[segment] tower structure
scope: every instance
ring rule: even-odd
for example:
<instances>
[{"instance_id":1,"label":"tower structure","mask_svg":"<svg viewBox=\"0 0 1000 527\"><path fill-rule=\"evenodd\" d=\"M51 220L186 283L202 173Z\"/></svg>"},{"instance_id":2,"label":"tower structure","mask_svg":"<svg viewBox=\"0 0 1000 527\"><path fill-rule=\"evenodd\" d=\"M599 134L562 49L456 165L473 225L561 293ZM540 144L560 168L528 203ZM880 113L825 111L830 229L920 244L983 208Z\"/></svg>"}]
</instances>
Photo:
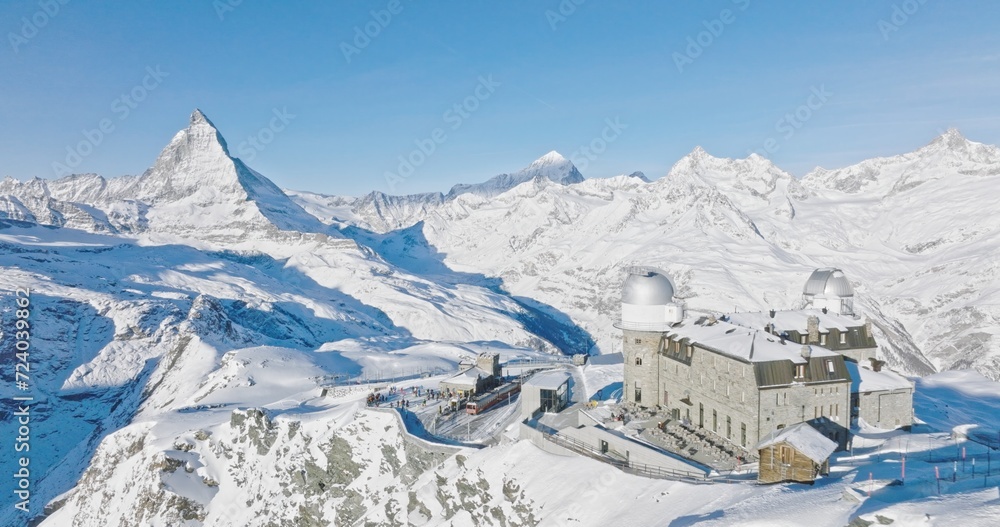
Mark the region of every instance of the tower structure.
<instances>
[{"instance_id":1,"label":"tower structure","mask_svg":"<svg viewBox=\"0 0 1000 527\"><path fill-rule=\"evenodd\" d=\"M669 277L661 270L653 267L635 266L626 269L627 275L622 288L621 320L615 326L623 331L624 379L623 398L625 402L646 406L657 405L659 388L658 353L662 344L663 334L674 324L680 323L684 316L684 306L674 301L674 287Z\"/></svg>"}]
</instances>

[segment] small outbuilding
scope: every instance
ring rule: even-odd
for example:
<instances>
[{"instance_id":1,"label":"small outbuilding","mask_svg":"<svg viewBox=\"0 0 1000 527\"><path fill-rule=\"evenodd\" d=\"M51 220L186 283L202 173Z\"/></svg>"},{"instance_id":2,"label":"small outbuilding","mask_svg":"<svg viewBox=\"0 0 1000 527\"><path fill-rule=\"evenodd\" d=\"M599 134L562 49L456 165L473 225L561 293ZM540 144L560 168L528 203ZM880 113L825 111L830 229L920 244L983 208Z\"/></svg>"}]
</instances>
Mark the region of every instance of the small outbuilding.
<instances>
[{"instance_id":1,"label":"small outbuilding","mask_svg":"<svg viewBox=\"0 0 1000 527\"><path fill-rule=\"evenodd\" d=\"M801 422L782 429L776 430L765 437L756 446L759 456L759 466L758 481L762 483L773 483L787 481L811 483L820 475L829 474L829 458L839 445L805 422Z\"/></svg>"},{"instance_id":2,"label":"small outbuilding","mask_svg":"<svg viewBox=\"0 0 1000 527\"><path fill-rule=\"evenodd\" d=\"M551 371L536 374L523 384L521 398L522 414L530 415L538 411L549 413L555 413L559 412L568 406L570 398L569 387L570 374L565 371Z\"/></svg>"},{"instance_id":3,"label":"small outbuilding","mask_svg":"<svg viewBox=\"0 0 1000 527\"><path fill-rule=\"evenodd\" d=\"M490 372L478 367L472 367L464 370L453 376L443 380L439 384L440 389L453 391L462 396L469 396L487 391L496 384L494 375Z\"/></svg>"}]
</instances>

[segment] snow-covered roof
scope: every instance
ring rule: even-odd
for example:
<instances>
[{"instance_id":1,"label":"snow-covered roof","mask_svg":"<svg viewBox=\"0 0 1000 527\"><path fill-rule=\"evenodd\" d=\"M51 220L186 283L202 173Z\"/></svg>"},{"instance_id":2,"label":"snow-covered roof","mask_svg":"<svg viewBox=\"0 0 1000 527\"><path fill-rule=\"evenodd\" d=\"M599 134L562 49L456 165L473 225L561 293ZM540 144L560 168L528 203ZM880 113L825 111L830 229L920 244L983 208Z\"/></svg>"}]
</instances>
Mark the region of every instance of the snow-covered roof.
<instances>
[{"instance_id":1,"label":"snow-covered roof","mask_svg":"<svg viewBox=\"0 0 1000 527\"><path fill-rule=\"evenodd\" d=\"M492 373L477 367L472 367L462 371L457 374L442 381L444 383L455 385L475 387L477 382L478 378L486 378L492 376Z\"/></svg>"},{"instance_id":2,"label":"snow-covered roof","mask_svg":"<svg viewBox=\"0 0 1000 527\"><path fill-rule=\"evenodd\" d=\"M822 268L814 270L806 282L803 291L803 295L810 296L828 296L851 297L854 293L853 288L844 273L840 269L834 268Z\"/></svg>"},{"instance_id":3,"label":"snow-covered roof","mask_svg":"<svg viewBox=\"0 0 1000 527\"><path fill-rule=\"evenodd\" d=\"M802 356L803 346L797 343L781 339L756 328L749 328L718 320L712 323L710 318L704 315L689 314L683 321L669 328L665 333L673 340L688 339L693 343L732 357L749 362L766 362L784 360L789 360L795 363L804 363L808 360ZM808 354L812 357L837 356L838 354L820 346L810 345Z\"/></svg>"},{"instance_id":4,"label":"snow-covered roof","mask_svg":"<svg viewBox=\"0 0 1000 527\"><path fill-rule=\"evenodd\" d=\"M858 364L852 361L845 361L852 380L852 385L851 389L852 393L879 391L886 391L898 389L912 389L913 385L908 379L894 372L886 370L876 372L867 367Z\"/></svg>"},{"instance_id":5,"label":"snow-covered roof","mask_svg":"<svg viewBox=\"0 0 1000 527\"><path fill-rule=\"evenodd\" d=\"M762 439L754 449L759 450L780 443L785 442L810 459L818 463L826 460L837 448L838 444L821 433L807 423L801 422L782 429L773 431Z\"/></svg>"},{"instance_id":6,"label":"snow-covered roof","mask_svg":"<svg viewBox=\"0 0 1000 527\"><path fill-rule=\"evenodd\" d=\"M851 327L858 327L864 324L861 319L829 312L825 313L818 309L803 309L799 310L776 311L773 319L768 312L746 312L730 313L725 315L728 321L737 325L761 330L770 323L778 332L794 330L804 334L808 328L808 318L815 315L819 320L819 333L828 333L832 329L844 331Z\"/></svg>"},{"instance_id":7,"label":"snow-covered roof","mask_svg":"<svg viewBox=\"0 0 1000 527\"><path fill-rule=\"evenodd\" d=\"M669 278L661 270L649 267L631 267L627 269L628 275L623 285L622 294L622 303L637 305L665 305L673 302L674 288Z\"/></svg>"},{"instance_id":8,"label":"snow-covered roof","mask_svg":"<svg viewBox=\"0 0 1000 527\"><path fill-rule=\"evenodd\" d=\"M533 376L525 382L525 386L531 386L548 390L556 390L562 385L567 382L570 377L570 373L563 371L551 371L537 374Z\"/></svg>"}]
</instances>

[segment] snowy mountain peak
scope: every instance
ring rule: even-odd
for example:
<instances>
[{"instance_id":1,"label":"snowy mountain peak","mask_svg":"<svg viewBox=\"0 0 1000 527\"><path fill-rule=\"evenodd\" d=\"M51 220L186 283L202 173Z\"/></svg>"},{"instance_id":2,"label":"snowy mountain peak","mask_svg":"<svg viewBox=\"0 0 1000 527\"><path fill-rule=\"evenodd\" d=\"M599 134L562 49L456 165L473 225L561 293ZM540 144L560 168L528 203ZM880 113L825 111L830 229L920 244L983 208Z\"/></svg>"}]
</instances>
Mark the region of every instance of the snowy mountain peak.
<instances>
[{"instance_id":1,"label":"snowy mountain peak","mask_svg":"<svg viewBox=\"0 0 1000 527\"><path fill-rule=\"evenodd\" d=\"M501 174L482 183L474 184L457 184L448 192L447 199L453 199L459 195L469 193L484 197L493 197L513 188L518 185L537 178L546 179L559 184L566 185L581 182L585 179L572 162L555 151L551 151L533 162L527 167L511 174Z\"/></svg>"},{"instance_id":2,"label":"snowy mountain peak","mask_svg":"<svg viewBox=\"0 0 1000 527\"><path fill-rule=\"evenodd\" d=\"M190 125L206 124L214 128L216 127L200 109L196 108L192 113L190 117Z\"/></svg>"},{"instance_id":3,"label":"snowy mountain peak","mask_svg":"<svg viewBox=\"0 0 1000 527\"><path fill-rule=\"evenodd\" d=\"M189 126L175 135L167 146L163 149L152 167L143 174L138 183L138 191L136 197L150 203L165 201L175 201L211 187L218 191L204 198L213 199L220 193L230 195L243 193L239 180L234 160L230 155L224 139L209 119L198 109L191 114Z\"/></svg>"},{"instance_id":4,"label":"snowy mountain peak","mask_svg":"<svg viewBox=\"0 0 1000 527\"><path fill-rule=\"evenodd\" d=\"M853 194L863 192L881 195L901 193L942 177L941 167L955 168L959 176L1000 176L1000 150L996 146L975 142L968 139L956 129L952 128L935 138L926 145L912 152L893 156L868 159L854 165L835 170L816 169L803 178L803 185L815 189L829 189Z\"/></svg>"},{"instance_id":5,"label":"snowy mountain peak","mask_svg":"<svg viewBox=\"0 0 1000 527\"><path fill-rule=\"evenodd\" d=\"M191 115L188 127L177 133L159 155L154 165L137 180L128 197L160 208L149 216L158 223L183 232L189 227L206 228L219 228L238 225L257 228L270 224L281 230L296 230L315 233L319 223L287 197L276 185L241 161L231 156L224 138L209 118L197 108Z\"/></svg>"},{"instance_id":6,"label":"snowy mountain peak","mask_svg":"<svg viewBox=\"0 0 1000 527\"><path fill-rule=\"evenodd\" d=\"M989 145L969 140L956 129L951 128L914 153L922 157L944 154L955 158L959 161L967 161L982 164L995 164L1000 162L1000 149L993 145Z\"/></svg>"},{"instance_id":7,"label":"snowy mountain peak","mask_svg":"<svg viewBox=\"0 0 1000 527\"><path fill-rule=\"evenodd\" d=\"M626 176L630 178L635 178L640 180L646 183L652 182L647 177L642 171L636 171Z\"/></svg>"},{"instance_id":8,"label":"snowy mountain peak","mask_svg":"<svg viewBox=\"0 0 1000 527\"><path fill-rule=\"evenodd\" d=\"M569 160L556 151L552 150L530 164L531 167L536 167L568 164Z\"/></svg>"}]
</instances>

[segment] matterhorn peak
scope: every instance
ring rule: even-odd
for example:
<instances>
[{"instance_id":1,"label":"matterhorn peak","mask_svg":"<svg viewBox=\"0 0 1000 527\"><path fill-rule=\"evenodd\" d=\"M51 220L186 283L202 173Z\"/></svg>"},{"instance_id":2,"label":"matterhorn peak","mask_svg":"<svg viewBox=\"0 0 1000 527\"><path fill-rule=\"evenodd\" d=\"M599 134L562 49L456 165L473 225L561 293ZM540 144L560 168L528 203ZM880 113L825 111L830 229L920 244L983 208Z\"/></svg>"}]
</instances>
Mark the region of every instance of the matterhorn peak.
<instances>
[{"instance_id":1,"label":"matterhorn peak","mask_svg":"<svg viewBox=\"0 0 1000 527\"><path fill-rule=\"evenodd\" d=\"M196 108L192 113L190 117L190 125L193 126L202 124L206 124L211 127L215 129L215 125L207 117L202 110Z\"/></svg>"},{"instance_id":2,"label":"matterhorn peak","mask_svg":"<svg viewBox=\"0 0 1000 527\"><path fill-rule=\"evenodd\" d=\"M138 179L131 197L160 208L149 216L182 232L191 226L228 228L238 224L243 229L258 228L269 223L281 230L295 230L305 232L317 232L318 223L285 195L281 190L265 177L230 155L225 140L212 122L199 108L192 112L188 127L176 134L160 154L153 166Z\"/></svg>"}]
</instances>

